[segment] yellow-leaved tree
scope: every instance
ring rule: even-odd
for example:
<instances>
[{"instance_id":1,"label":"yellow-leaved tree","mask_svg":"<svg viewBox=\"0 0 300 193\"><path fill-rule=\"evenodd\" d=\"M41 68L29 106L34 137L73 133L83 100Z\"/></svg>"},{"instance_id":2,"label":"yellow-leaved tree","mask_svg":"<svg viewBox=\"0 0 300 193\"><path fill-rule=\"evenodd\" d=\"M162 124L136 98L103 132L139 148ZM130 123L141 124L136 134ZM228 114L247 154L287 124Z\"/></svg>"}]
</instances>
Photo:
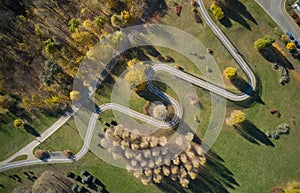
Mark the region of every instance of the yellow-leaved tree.
<instances>
[{"instance_id":1,"label":"yellow-leaved tree","mask_svg":"<svg viewBox=\"0 0 300 193\"><path fill-rule=\"evenodd\" d=\"M223 72L223 76L227 79L231 79L237 76L237 69L233 67L227 67Z\"/></svg>"},{"instance_id":2,"label":"yellow-leaved tree","mask_svg":"<svg viewBox=\"0 0 300 193\"><path fill-rule=\"evenodd\" d=\"M296 44L294 42L291 42L287 43L286 47L289 51L293 51L296 50Z\"/></svg>"},{"instance_id":3,"label":"yellow-leaved tree","mask_svg":"<svg viewBox=\"0 0 300 193\"><path fill-rule=\"evenodd\" d=\"M226 122L229 126L233 126L241 123L246 120L246 118L245 113L240 110L234 110L226 120Z\"/></svg>"},{"instance_id":4,"label":"yellow-leaved tree","mask_svg":"<svg viewBox=\"0 0 300 193\"><path fill-rule=\"evenodd\" d=\"M215 2L213 2L210 7L210 9L214 15L217 20L220 20L224 18L225 16L225 15L221 7Z\"/></svg>"},{"instance_id":5,"label":"yellow-leaved tree","mask_svg":"<svg viewBox=\"0 0 300 193\"><path fill-rule=\"evenodd\" d=\"M74 90L70 92L70 99L73 101L78 101L80 99L81 95L82 94L78 91Z\"/></svg>"},{"instance_id":6,"label":"yellow-leaved tree","mask_svg":"<svg viewBox=\"0 0 300 193\"><path fill-rule=\"evenodd\" d=\"M146 85L146 73L147 67L142 63L137 63L131 67L125 76L125 80L127 80L131 87L131 88L136 90L136 91L144 89Z\"/></svg>"},{"instance_id":7,"label":"yellow-leaved tree","mask_svg":"<svg viewBox=\"0 0 300 193\"><path fill-rule=\"evenodd\" d=\"M127 62L127 66L128 68L132 68L133 66L139 62L135 57L134 59L130 60Z\"/></svg>"}]
</instances>

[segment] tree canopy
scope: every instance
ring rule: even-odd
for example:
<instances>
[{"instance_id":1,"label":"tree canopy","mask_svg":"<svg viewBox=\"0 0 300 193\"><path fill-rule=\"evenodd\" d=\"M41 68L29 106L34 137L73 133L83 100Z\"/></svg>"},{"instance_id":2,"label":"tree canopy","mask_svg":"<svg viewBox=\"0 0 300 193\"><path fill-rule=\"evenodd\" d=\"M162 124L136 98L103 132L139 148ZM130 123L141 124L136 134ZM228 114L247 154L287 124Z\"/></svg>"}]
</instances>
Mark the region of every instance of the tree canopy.
<instances>
[{"instance_id":1,"label":"tree canopy","mask_svg":"<svg viewBox=\"0 0 300 193\"><path fill-rule=\"evenodd\" d=\"M231 79L237 76L237 69L233 67L227 67L223 72L223 76L228 79Z\"/></svg>"},{"instance_id":2,"label":"tree canopy","mask_svg":"<svg viewBox=\"0 0 300 193\"><path fill-rule=\"evenodd\" d=\"M217 20L220 20L224 18L225 16L225 15L221 7L215 2L213 2L210 7L210 9L214 15Z\"/></svg>"},{"instance_id":3,"label":"tree canopy","mask_svg":"<svg viewBox=\"0 0 300 193\"><path fill-rule=\"evenodd\" d=\"M245 113L240 110L234 110L230 115L230 117L226 119L226 123L231 126L236 125L240 123L241 123L246 120L246 118Z\"/></svg>"},{"instance_id":4,"label":"tree canopy","mask_svg":"<svg viewBox=\"0 0 300 193\"><path fill-rule=\"evenodd\" d=\"M70 99L73 101L78 101L80 99L81 95L82 94L78 91L74 90L70 92Z\"/></svg>"},{"instance_id":5,"label":"tree canopy","mask_svg":"<svg viewBox=\"0 0 300 193\"><path fill-rule=\"evenodd\" d=\"M287 43L286 47L289 51L293 51L296 50L296 44L294 42L291 42Z\"/></svg>"},{"instance_id":6,"label":"tree canopy","mask_svg":"<svg viewBox=\"0 0 300 193\"><path fill-rule=\"evenodd\" d=\"M135 88L140 85L141 85L146 82L146 73L147 67L142 63L138 63L136 64L130 68L129 69L129 70L125 76L125 80L126 80L130 83L131 87L131 88Z\"/></svg>"},{"instance_id":7,"label":"tree canopy","mask_svg":"<svg viewBox=\"0 0 300 193\"><path fill-rule=\"evenodd\" d=\"M272 43L276 42L275 41L274 38L273 38L270 36L265 36L265 37L261 39L257 39L254 43L254 47L258 50L261 50L272 45Z\"/></svg>"}]
</instances>

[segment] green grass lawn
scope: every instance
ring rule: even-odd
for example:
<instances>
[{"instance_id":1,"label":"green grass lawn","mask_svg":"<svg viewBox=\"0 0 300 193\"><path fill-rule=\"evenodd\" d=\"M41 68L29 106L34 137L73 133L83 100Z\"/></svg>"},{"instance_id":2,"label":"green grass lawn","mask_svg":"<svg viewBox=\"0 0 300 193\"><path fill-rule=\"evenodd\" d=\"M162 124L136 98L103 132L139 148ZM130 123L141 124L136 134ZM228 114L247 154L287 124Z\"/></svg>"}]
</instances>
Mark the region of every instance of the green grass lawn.
<instances>
[{"instance_id":1,"label":"green grass lawn","mask_svg":"<svg viewBox=\"0 0 300 193\"><path fill-rule=\"evenodd\" d=\"M69 150L75 154L82 148L83 142L83 141L79 134L75 124L75 122L72 117L70 120L69 120L52 135L38 146L34 149L40 149L50 151L58 151Z\"/></svg>"},{"instance_id":2,"label":"green grass lawn","mask_svg":"<svg viewBox=\"0 0 300 193\"><path fill-rule=\"evenodd\" d=\"M12 123L11 125L3 126L1 130L0 131L0 144L1 148L0 155L0 160L4 160L15 153L16 152L22 147L24 146L34 139L35 137L27 132L23 127L17 128L15 128ZM33 121L29 123L35 131L39 133L40 134L52 124L56 121L57 118L52 117L48 117L44 115L34 119Z\"/></svg>"},{"instance_id":3,"label":"green grass lawn","mask_svg":"<svg viewBox=\"0 0 300 193\"><path fill-rule=\"evenodd\" d=\"M220 27L234 44L246 58L258 77L261 85L261 99L265 104L255 103L247 109L228 101L228 114L234 109L244 109L249 123L250 131L243 130L248 138L243 137L232 127L225 126L212 149L224 162L214 160L217 164L210 164L210 179L198 182L194 185L202 188L201 192L220 192L215 185L218 181L228 192L245 193L264 193L269 191L273 186L283 184L293 180L300 181L300 169L299 165L300 155L299 141L300 133L298 126L300 122L299 110L300 106L299 97L300 85L290 73L291 82L284 86L279 85L279 74L272 69L271 64L267 61L254 49L253 44L255 40L266 35L272 35L278 44L284 48L274 31L275 24L254 1L241 0L256 22L243 17L230 19L233 27L227 28L216 21ZM18 184L7 176L15 173L24 178L23 171L33 170L36 175L47 169L56 169L62 172L72 171L78 173L83 169L89 171L103 182L109 192L117 193L142 192L163 192L156 185L144 186L129 173L125 170L114 167L101 161L89 152L85 157L75 163L69 164L40 165L7 171L0 174L0 183L4 185L0 192L9 192ZM170 24L183 29L200 39L205 46L210 47L215 51L214 57L222 70L227 66L233 66L237 65L225 49L214 36L206 24L200 26L195 24L190 12L190 5L186 3L181 17L175 16L174 6L161 21L162 24ZM266 145L266 139L262 139L259 132L275 130L280 123L287 123L292 127L289 135L281 136L279 140L270 140L274 146ZM202 137L209 120L210 108L209 95L199 89L197 92L203 105L202 114L198 131L198 136ZM110 100L110 83L98 91L99 95L95 95L100 105ZM140 111L145 101L136 97L136 103L132 100L131 106ZM102 122L110 122L112 118L112 112L108 111L100 115ZM283 116L277 118L268 112L273 108L278 109ZM50 140L49 146L60 149L62 145ZM289 58L296 69L300 66L299 61ZM165 49L156 48L164 55L170 55ZM69 127L69 131L60 136L68 135L75 131ZM174 59L180 63L180 56L175 55ZM208 8L212 1L204 0ZM233 180L229 178L227 170L231 172ZM75 144L72 139L69 147ZM31 182L24 179L24 184ZM203 172L201 179L206 177ZM59 129L58 132L68 131ZM240 69L239 74L244 77ZM295 126L292 121L294 115ZM231 84L227 83L228 89ZM233 184L235 180L238 185ZM188 66L183 66L188 70Z\"/></svg>"}]
</instances>

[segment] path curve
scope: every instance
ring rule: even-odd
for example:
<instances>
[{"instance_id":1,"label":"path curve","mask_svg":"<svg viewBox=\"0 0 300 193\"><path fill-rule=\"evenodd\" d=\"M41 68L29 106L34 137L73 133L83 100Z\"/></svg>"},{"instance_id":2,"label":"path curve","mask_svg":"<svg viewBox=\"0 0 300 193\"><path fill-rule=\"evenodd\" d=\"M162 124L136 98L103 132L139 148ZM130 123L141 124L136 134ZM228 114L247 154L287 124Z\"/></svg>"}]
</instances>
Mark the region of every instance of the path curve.
<instances>
[{"instance_id":1,"label":"path curve","mask_svg":"<svg viewBox=\"0 0 300 193\"><path fill-rule=\"evenodd\" d=\"M153 66L153 70L150 74L154 72L160 70L165 71L174 75L180 78L210 91L233 101L243 101L249 98L251 94L252 94L256 87L256 79L254 74L250 68L241 56L237 50L227 38L224 34L217 26L210 17L202 1L197 0L199 5L199 9L205 21L210 27L212 30L239 65L246 74L249 79L249 86L247 90L242 94L235 94L222 88L195 77L187 74L175 68L162 64L157 64ZM169 126L177 122L176 118L169 123L163 123L150 117L148 117L142 114L120 105L112 103L108 103L100 106L98 111L92 114L89 123L85 137L84 144L82 148L72 159L62 158L49 159L46 161L44 161L34 158L31 160L20 161L8 163L0 162L0 172L10 169L20 167L28 166L36 164L51 163L67 163L76 161L80 159L88 152L93 133L99 113L100 113L106 110L117 110L121 112L126 113L130 112L130 115L134 117L147 122L155 126L164 127ZM169 96L169 98L175 108L175 112L179 113L182 111L178 103L174 101ZM149 88L154 92L159 95L157 89L148 83ZM75 111L74 111L69 115L73 115ZM48 130L42 134L42 135L48 131ZM96 89L92 89L93 91ZM90 95L91 93L87 94ZM63 121L59 122L62 123Z\"/></svg>"}]
</instances>

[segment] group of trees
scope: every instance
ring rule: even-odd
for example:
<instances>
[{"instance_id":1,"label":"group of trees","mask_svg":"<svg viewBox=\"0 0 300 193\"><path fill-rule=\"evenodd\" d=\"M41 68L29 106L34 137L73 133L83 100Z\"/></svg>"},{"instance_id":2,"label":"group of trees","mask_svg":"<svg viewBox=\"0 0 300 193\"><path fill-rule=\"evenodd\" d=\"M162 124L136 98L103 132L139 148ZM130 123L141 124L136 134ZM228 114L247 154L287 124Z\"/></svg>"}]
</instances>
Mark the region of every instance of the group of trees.
<instances>
[{"instance_id":1,"label":"group of trees","mask_svg":"<svg viewBox=\"0 0 300 193\"><path fill-rule=\"evenodd\" d=\"M72 1L61 1L63 2L42 0L38 2L22 3L18 1L9 1L1 2L1 10L5 17L1 21L1 34L2 48L0 54L1 59L0 70L0 95L17 96L23 100L17 100L16 105L23 108L18 109L27 112L37 111L38 112L57 109L57 103L66 105L58 105L61 109L70 103L68 94L71 90L70 85L75 76L82 57L99 39L116 30L111 24L110 19L114 14L119 16L124 24L129 25L134 24L136 20L141 17L145 7L145 0L118 1L112 0L87 0L83 2ZM7 114L11 109L3 106L0 100L0 114ZM4 73L7 78L1 78ZM28 80L28 76L33 77Z\"/></svg>"},{"instance_id":2,"label":"group of trees","mask_svg":"<svg viewBox=\"0 0 300 193\"><path fill-rule=\"evenodd\" d=\"M175 142L172 146L172 150L169 150L167 146L168 142L168 136L140 135L128 131L120 125L116 125L107 129L105 133L105 137L101 141L101 146L112 154L113 159L125 159L128 171L133 171L133 175L141 180L142 183L146 185L152 182L160 184L163 178L168 178L179 183L182 187L187 188L191 180L195 180L202 167L205 165L206 161L203 151L199 144L192 142L195 134L188 132L188 133L177 136ZM174 151L174 148L180 148L181 154L172 156L170 152Z\"/></svg>"}]
</instances>

